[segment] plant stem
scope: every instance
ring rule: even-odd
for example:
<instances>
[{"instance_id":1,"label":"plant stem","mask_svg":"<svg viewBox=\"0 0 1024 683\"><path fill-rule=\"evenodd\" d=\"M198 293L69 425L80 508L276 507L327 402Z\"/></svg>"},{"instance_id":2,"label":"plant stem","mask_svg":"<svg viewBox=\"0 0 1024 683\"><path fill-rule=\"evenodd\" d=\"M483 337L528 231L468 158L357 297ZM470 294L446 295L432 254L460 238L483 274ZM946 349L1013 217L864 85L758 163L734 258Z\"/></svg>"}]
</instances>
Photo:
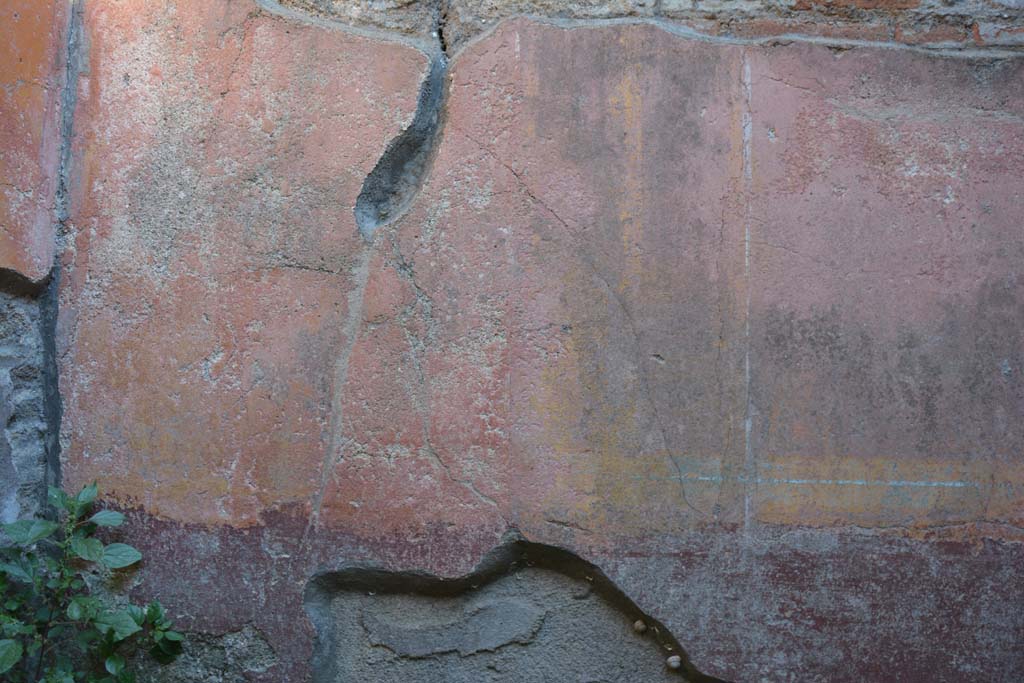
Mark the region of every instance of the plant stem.
<instances>
[{"instance_id":1,"label":"plant stem","mask_svg":"<svg viewBox=\"0 0 1024 683\"><path fill-rule=\"evenodd\" d=\"M34 679L38 683L41 674L44 661L49 650L48 645L49 632L54 622L54 615L60 611L65 598L66 588L65 584L69 559L70 540L74 529L74 522L71 515L67 515L64 520L63 538L57 545L60 551L60 556L57 571L59 578L59 589L49 594L47 618L41 636L41 641Z\"/></svg>"}]
</instances>

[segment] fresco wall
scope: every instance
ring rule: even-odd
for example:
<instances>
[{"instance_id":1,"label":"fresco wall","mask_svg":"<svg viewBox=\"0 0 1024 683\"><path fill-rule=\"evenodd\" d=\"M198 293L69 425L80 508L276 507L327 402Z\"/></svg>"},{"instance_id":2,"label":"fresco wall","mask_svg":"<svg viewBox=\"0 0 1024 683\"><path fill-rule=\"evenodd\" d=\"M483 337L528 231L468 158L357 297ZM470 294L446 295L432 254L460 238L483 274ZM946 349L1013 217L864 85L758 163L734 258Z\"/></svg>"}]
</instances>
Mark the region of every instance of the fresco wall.
<instances>
[{"instance_id":1,"label":"fresco wall","mask_svg":"<svg viewBox=\"0 0 1024 683\"><path fill-rule=\"evenodd\" d=\"M616 618L601 602L576 616L571 598L547 621L627 640L634 617L657 625L663 656L684 650L683 674L735 681L1018 681L1024 678L1024 467L1024 7L1014 0L933 5L915 2L741 3L429 3L80 0L73 4L4 3L6 38L0 60L18 68L0 105L21 128L4 131L1 256L3 296L36 313L2 316L22 345L3 345L2 367L24 384L21 436L0 446L4 514L25 514L47 477L71 487L98 478L108 502L130 513L125 534L148 558L129 584L137 598L158 597L193 634L194 657L152 680L197 680L217 669L244 681L332 681L345 666L328 656L331 627L312 587L346 567L373 567L367 577L476 577L496 547L529 547L519 563L558 548L582 574L546 559L553 576L524 574L523 591L573 591L592 574L624 601ZM490 623L482 598L414 598L425 653L451 652L431 635L440 623ZM526 626L497 643L465 680L529 680L503 647L562 648ZM397 679L442 680L452 670L419 666L415 646L394 662ZM413 607L358 599L358 611L388 620ZM608 681L650 667L608 660ZM480 594L517 600L504 578ZM380 644L363 616L368 657Z\"/></svg>"}]
</instances>

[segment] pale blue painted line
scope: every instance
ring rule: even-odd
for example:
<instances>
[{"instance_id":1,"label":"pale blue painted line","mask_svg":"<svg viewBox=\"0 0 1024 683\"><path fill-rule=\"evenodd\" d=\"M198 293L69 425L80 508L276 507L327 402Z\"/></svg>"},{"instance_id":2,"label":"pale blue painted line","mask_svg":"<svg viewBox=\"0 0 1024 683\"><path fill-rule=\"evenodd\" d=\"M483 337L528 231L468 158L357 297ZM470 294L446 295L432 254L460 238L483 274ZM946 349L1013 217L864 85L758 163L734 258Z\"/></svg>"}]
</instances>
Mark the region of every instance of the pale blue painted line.
<instances>
[{"instance_id":1,"label":"pale blue painted line","mask_svg":"<svg viewBox=\"0 0 1024 683\"><path fill-rule=\"evenodd\" d=\"M749 483L771 485L798 485L867 486L890 487L954 488L981 488L979 482L963 481L868 480L856 479L787 479L738 476L731 479L740 483ZM642 480L691 481L704 481L718 483L724 482L728 478L718 475L683 475L685 476L660 477L656 478L639 476L633 478Z\"/></svg>"}]
</instances>

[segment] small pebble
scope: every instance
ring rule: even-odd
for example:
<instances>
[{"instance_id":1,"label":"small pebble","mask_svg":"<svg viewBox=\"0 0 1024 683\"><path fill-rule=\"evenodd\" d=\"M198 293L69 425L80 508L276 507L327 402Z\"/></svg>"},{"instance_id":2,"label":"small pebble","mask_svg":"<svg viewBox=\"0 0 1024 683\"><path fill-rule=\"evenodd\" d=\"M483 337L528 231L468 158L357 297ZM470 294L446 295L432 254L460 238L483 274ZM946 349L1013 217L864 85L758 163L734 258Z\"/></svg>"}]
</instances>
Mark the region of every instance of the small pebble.
<instances>
[{"instance_id":1,"label":"small pebble","mask_svg":"<svg viewBox=\"0 0 1024 683\"><path fill-rule=\"evenodd\" d=\"M682 663L681 657L678 655L673 655L666 658L666 663L669 668L676 670L680 668Z\"/></svg>"},{"instance_id":2,"label":"small pebble","mask_svg":"<svg viewBox=\"0 0 1024 683\"><path fill-rule=\"evenodd\" d=\"M636 620L633 625L633 628L636 633L643 633L647 630L647 626L643 620Z\"/></svg>"}]
</instances>

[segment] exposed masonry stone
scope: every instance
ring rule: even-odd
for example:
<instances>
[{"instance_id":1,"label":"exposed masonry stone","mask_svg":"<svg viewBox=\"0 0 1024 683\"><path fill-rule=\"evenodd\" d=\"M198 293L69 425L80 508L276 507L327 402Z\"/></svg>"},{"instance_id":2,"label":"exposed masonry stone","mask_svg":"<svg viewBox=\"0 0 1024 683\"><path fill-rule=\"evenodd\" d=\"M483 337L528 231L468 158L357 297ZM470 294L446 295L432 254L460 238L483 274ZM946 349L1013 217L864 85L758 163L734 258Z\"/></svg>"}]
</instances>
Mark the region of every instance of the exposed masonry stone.
<instances>
[{"instance_id":1,"label":"exposed masonry stone","mask_svg":"<svg viewBox=\"0 0 1024 683\"><path fill-rule=\"evenodd\" d=\"M505 18L522 14L558 19L658 18L714 36L749 38L797 34L834 39L884 41L940 47L1024 47L1024 0L579 0L564 2L557 0L282 0L282 4L311 14L343 21L352 25L391 31L430 41L439 19L447 46L456 47Z\"/></svg>"},{"instance_id":2,"label":"exposed masonry stone","mask_svg":"<svg viewBox=\"0 0 1024 683\"><path fill-rule=\"evenodd\" d=\"M277 658L269 644L260 632L251 626L246 626L239 630L217 635L190 633L184 644L184 653L170 665L159 665L146 657L139 657L136 664L140 669L139 679L153 683L245 683L250 680L250 675L267 671L277 662Z\"/></svg>"},{"instance_id":3,"label":"exposed masonry stone","mask_svg":"<svg viewBox=\"0 0 1024 683\"><path fill-rule=\"evenodd\" d=\"M454 580L417 573L390 572L356 564L316 576L306 592L306 607L319 635L313 670L313 683L340 683L353 680L368 683L472 683L575 681L594 683L628 681L709 683L719 680L694 670L682 649L665 627L644 614L596 567L563 549L526 542L514 536L486 556L474 573ZM665 664L671 656L677 666Z\"/></svg>"},{"instance_id":4,"label":"exposed masonry stone","mask_svg":"<svg viewBox=\"0 0 1024 683\"><path fill-rule=\"evenodd\" d=\"M324 0L291 0L282 4L308 13L342 20L353 24L412 34L428 34L432 29L437 8L436 3L400 0L356 0L346 1Z\"/></svg>"},{"instance_id":5,"label":"exposed masonry stone","mask_svg":"<svg viewBox=\"0 0 1024 683\"><path fill-rule=\"evenodd\" d=\"M46 474L46 424L44 378L44 355L41 322L42 317L40 301L32 296L0 292L0 420L4 428L0 432L0 522L8 523L20 517L34 514L39 510L45 488Z\"/></svg>"}]
</instances>

